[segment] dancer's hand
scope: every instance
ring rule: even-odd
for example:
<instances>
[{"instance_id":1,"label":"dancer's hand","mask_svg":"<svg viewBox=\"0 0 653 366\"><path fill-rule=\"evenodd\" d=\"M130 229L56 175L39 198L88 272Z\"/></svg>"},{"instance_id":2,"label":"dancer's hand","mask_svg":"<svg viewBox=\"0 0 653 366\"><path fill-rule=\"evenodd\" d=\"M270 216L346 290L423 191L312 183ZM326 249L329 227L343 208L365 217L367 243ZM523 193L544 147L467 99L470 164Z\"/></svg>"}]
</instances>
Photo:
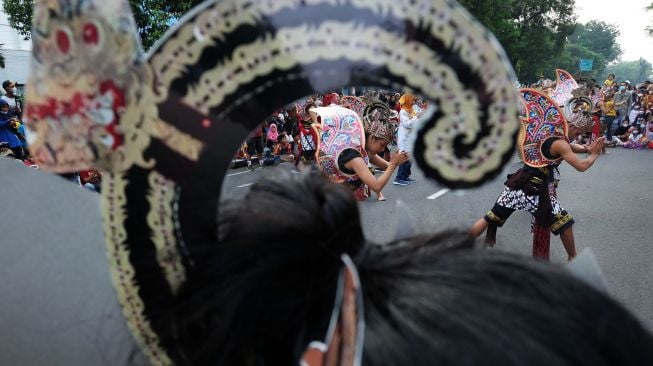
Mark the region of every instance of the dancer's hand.
<instances>
[{"instance_id":1,"label":"dancer's hand","mask_svg":"<svg viewBox=\"0 0 653 366\"><path fill-rule=\"evenodd\" d=\"M395 164L393 165L398 166L408 161L409 159L408 153L403 151L402 151L395 153L391 158L391 159L390 163Z\"/></svg>"},{"instance_id":2,"label":"dancer's hand","mask_svg":"<svg viewBox=\"0 0 653 366\"><path fill-rule=\"evenodd\" d=\"M596 155L600 153L604 146L605 140L604 136L592 142L587 146L587 150L588 150L590 154L594 154Z\"/></svg>"}]
</instances>

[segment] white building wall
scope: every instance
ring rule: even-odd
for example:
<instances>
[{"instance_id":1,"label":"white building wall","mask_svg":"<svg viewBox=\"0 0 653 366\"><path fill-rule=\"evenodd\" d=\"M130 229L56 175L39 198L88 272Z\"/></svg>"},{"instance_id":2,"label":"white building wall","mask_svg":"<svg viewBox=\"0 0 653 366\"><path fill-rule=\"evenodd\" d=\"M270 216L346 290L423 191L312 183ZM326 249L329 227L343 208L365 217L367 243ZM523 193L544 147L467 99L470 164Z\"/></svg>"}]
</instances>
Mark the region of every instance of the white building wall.
<instances>
[{"instance_id":1,"label":"white building wall","mask_svg":"<svg viewBox=\"0 0 653 366\"><path fill-rule=\"evenodd\" d=\"M3 44L0 49L0 53L5 57L5 68L0 70L0 84L5 80L11 80L16 81L20 84L25 84L29 70L29 63L32 43L23 39L24 37L20 35L10 26L6 15L2 10L0 5L0 44Z\"/></svg>"}]
</instances>

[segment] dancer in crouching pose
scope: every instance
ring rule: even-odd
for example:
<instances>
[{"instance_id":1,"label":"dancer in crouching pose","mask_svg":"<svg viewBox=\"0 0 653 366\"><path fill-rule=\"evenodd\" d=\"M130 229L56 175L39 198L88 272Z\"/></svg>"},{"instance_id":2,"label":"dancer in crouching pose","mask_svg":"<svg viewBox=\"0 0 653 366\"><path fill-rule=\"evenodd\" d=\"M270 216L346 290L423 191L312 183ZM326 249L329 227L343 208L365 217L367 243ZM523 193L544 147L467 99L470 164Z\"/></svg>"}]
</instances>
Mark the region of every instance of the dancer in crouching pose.
<instances>
[{"instance_id":1,"label":"dancer in crouching pose","mask_svg":"<svg viewBox=\"0 0 653 366\"><path fill-rule=\"evenodd\" d=\"M381 120L375 121L369 124L366 131L359 116L352 110L337 106L310 109L315 124L320 131L317 158L319 169L334 182L345 184L354 191L358 200L365 200L364 185L376 192L380 192L387 183L397 167L408 160L408 154L404 152L397 153L391 157L389 162L377 155L383 152L393 138L394 131L391 125ZM369 170L368 162L384 170L383 174L377 178Z\"/></svg>"},{"instance_id":2,"label":"dancer in crouching pose","mask_svg":"<svg viewBox=\"0 0 653 366\"><path fill-rule=\"evenodd\" d=\"M522 88L521 92L525 105L528 118L523 120L523 126L519 144L521 156L525 164L505 181L505 187L491 210L474 224L470 231L471 236L477 237L487 229L486 243L490 246L494 246L496 239L496 228L501 227L515 210L526 210L535 216L535 231L539 227L546 228L554 234L559 235L570 261L577 255L572 227L574 222L572 217L560 204L556 197L557 183L559 179L558 165L565 161L581 173L592 166L600 154L604 144L604 139L600 138L587 145L574 144L569 142L581 134L591 131L592 125L591 118L574 118L567 121L562 113L550 98L537 90ZM548 259L548 240L545 254L539 252L534 244L534 256ZM584 159L578 157L577 152L590 154Z\"/></svg>"}]
</instances>

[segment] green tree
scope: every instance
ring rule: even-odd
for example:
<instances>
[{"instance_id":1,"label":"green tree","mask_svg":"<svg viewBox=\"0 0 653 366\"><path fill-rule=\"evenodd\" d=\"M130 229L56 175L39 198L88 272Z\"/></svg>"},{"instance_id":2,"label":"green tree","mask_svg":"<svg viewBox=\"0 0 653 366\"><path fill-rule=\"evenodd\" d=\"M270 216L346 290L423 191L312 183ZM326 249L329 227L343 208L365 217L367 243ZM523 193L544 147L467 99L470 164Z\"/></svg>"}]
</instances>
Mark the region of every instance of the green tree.
<instances>
[{"instance_id":1,"label":"green tree","mask_svg":"<svg viewBox=\"0 0 653 366\"><path fill-rule=\"evenodd\" d=\"M553 60L550 60L545 64L547 69L552 70L559 68L566 70L574 74L580 72L580 59L589 59L593 60L593 69L591 72L583 73L583 75L596 78L605 69L607 62L602 55L576 43L567 43L563 50L557 58Z\"/></svg>"},{"instance_id":2,"label":"green tree","mask_svg":"<svg viewBox=\"0 0 653 366\"><path fill-rule=\"evenodd\" d=\"M607 64L616 61L623 52L617 42L617 38L620 33L616 26L600 21L593 20L583 24L576 24L575 30L567 39L567 43L561 53L553 60L548 60L547 65L547 69L561 68L573 73L580 72L579 65L580 59L588 59L593 60L593 70L590 72L583 72L584 76L590 76L598 79L603 76Z\"/></svg>"},{"instance_id":3,"label":"green tree","mask_svg":"<svg viewBox=\"0 0 653 366\"><path fill-rule=\"evenodd\" d=\"M569 36L568 41L571 43L577 44L603 56L604 60L608 63L618 60L622 53L621 46L616 42L620 32L616 26L600 21L592 20L585 24L577 24L575 31Z\"/></svg>"},{"instance_id":4,"label":"green tree","mask_svg":"<svg viewBox=\"0 0 653 366\"><path fill-rule=\"evenodd\" d=\"M653 71L653 65L649 62L640 58L640 60L620 62L612 64L607 66L603 75L601 75L601 79L605 78L610 73L615 74L616 79L619 81L629 80L633 84L642 82L648 79Z\"/></svg>"},{"instance_id":5,"label":"green tree","mask_svg":"<svg viewBox=\"0 0 653 366\"><path fill-rule=\"evenodd\" d=\"M143 44L144 48L148 49L156 40L160 38L167 29L194 6L204 1L202 0L178 0L174 1L156 0L129 0ZM33 0L3 0L3 8L9 19L9 24L27 39L29 39L31 27L34 2Z\"/></svg>"},{"instance_id":6,"label":"green tree","mask_svg":"<svg viewBox=\"0 0 653 366\"><path fill-rule=\"evenodd\" d=\"M459 0L481 23L494 33L505 49L518 77L522 81L536 80L539 74L543 73L548 76L552 77L554 72L550 67L564 51L568 36L574 32L576 16L574 12L575 1L563 0Z\"/></svg>"},{"instance_id":7,"label":"green tree","mask_svg":"<svg viewBox=\"0 0 653 366\"><path fill-rule=\"evenodd\" d=\"M29 39L30 34L34 0L3 0L3 10L8 15L8 19L10 26L18 31L18 33L25 37L25 39Z\"/></svg>"}]
</instances>

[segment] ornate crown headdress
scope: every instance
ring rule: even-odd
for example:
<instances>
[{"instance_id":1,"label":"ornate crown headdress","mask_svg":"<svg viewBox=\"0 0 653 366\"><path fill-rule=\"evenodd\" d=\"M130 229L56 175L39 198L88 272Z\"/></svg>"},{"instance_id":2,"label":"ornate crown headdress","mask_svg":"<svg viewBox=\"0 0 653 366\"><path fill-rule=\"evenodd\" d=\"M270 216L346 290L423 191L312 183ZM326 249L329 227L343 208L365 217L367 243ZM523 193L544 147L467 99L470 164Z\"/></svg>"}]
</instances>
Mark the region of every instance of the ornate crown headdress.
<instances>
[{"instance_id":1,"label":"ornate crown headdress","mask_svg":"<svg viewBox=\"0 0 653 366\"><path fill-rule=\"evenodd\" d=\"M369 136L373 136L377 138L381 138L386 140L389 142L393 141L394 135L394 128L390 124L385 121L379 120L374 120L369 123L366 128L366 131Z\"/></svg>"}]
</instances>

